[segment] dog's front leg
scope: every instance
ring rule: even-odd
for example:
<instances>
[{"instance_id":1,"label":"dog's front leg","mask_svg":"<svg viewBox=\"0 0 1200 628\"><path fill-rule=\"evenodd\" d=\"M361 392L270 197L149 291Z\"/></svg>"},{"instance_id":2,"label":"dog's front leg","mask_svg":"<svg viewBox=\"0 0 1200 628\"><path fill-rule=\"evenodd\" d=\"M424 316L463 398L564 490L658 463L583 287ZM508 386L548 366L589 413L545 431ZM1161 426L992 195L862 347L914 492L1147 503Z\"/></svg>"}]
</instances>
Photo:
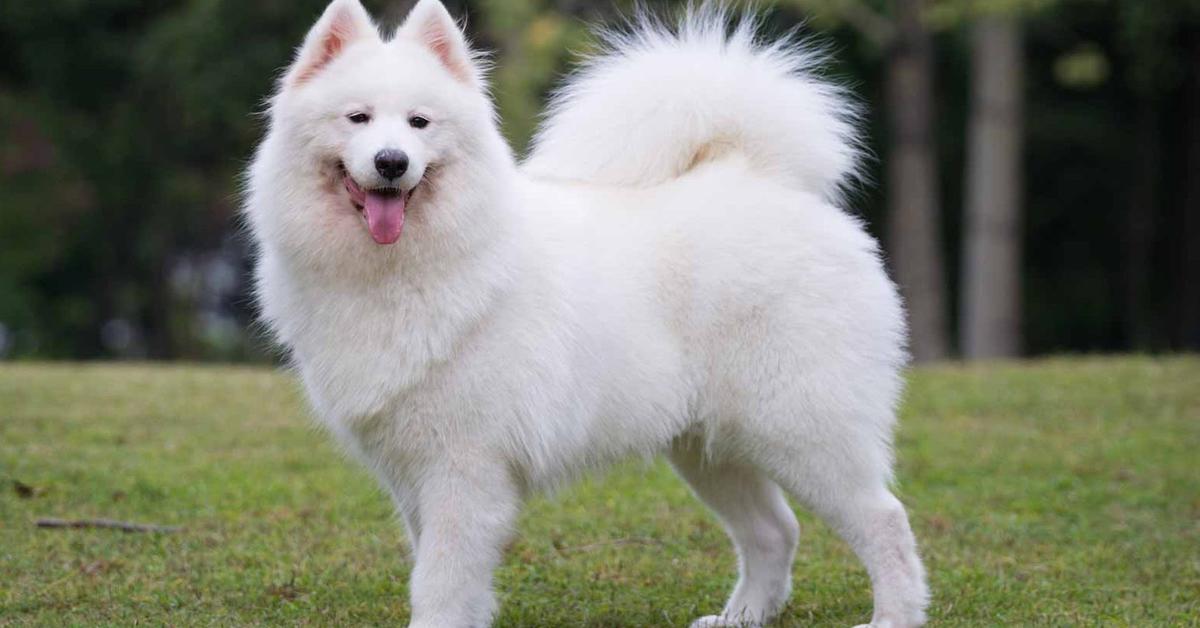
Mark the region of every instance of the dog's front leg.
<instances>
[{"instance_id":1,"label":"dog's front leg","mask_svg":"<svg viewBox=\"0 0 1200 628\"><path fill-rule=\"evenodd\" d=\"M418 504L421 526L410 590L412 614L411 628L481 628L489 626L497 607L491 585L493 572L501 561L503 549L512 532L520 507L520 494L505 465L473 460L469 463L441 465L426 475L419 491Z\"/></svg>"}]
</instances>

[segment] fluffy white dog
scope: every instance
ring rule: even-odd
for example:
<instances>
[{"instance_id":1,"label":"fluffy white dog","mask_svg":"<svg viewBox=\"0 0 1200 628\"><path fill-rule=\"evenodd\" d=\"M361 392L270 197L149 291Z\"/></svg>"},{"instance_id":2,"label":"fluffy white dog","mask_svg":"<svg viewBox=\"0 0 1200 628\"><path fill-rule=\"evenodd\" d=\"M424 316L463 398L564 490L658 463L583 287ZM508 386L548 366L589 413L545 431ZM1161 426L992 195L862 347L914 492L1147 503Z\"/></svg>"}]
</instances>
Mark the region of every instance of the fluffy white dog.
<instances>
[{"instance_id":1,"label":"fluffy white dog","mask_svg":"<svg viewBox=\"0 0 1200 628\"><path fill-rule=\"evenodd\" d=\"M757 625L773 617L787 600L798 527L785 492L829 522L862 558L874 587L873 627L921 625L928 592L905 510L891 492L891 438L905 355L905 327L900 301L881 264L877 243L837 204L838 193L856 166L856 140L846 99L811 74L812 56L790 42L758 44L749 20L729 31L721 11L694 11L674 30L645 21L609 44L558 96L530 157L519 165L497 129L480 62L439 0L421 0L391 39L383 39L358 0L334 0L307 36L270 106L270 126L250 170L247 212L259 249L257 282L264 318L291 356L319 418L379 476L406 522L416 560L411 582L412 627L488 626L497 608L490 583L525 496L622 457L666 454L682 478L723 522L738 552L740 579L721 614L696 620L698 626Z\"/></svg>"}]
</instances>

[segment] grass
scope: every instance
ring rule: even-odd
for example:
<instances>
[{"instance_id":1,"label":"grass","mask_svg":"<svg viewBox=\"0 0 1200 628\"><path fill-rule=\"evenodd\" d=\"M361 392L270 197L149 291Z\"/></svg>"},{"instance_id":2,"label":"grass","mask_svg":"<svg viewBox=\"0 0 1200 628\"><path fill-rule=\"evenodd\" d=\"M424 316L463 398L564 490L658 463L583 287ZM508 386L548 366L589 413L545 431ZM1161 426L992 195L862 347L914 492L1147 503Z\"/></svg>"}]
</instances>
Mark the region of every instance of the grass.
<instances>
[{"instance_id":1,"label":"grass","mask_svg":"<svg viewBox=\"0 0 1200 628\"><path fill-rule=\"evenodd\" d=\"M0 625L397 625L407 620L406 579L412 563L387 501L371 480L312 427L294 383L284 376L251 367L28 365L0 367ZM1200 593L1200 358L1061 359L1009 365L929 368L914 372L899 436L900 494L908 504L931 576L933 625L1199 625ZM497 626L682 626L696 616L718 610L734 578L734 559L724 535L663 464L630 464L529 506L496 583L503 604ZM778 625L847 626L870 618L868 578L846 548L821 524L801 512L802 534L791 603ZM176 535L128 534L110 530L40 530L32 522L41 516L110 518L185 526Z\"/></svg>"}]
</instances>

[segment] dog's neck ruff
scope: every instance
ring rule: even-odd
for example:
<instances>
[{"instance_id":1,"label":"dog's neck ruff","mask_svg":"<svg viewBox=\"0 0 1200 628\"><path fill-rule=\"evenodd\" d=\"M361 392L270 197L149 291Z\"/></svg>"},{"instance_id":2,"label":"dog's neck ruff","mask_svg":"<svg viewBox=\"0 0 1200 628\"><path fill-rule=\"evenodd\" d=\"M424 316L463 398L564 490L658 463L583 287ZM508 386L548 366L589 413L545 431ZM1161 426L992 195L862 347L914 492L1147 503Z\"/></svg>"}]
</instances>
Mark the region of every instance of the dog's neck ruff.
<instances>
[{"instance_id":1,"label":"dog's neck ruff","mask_svg":"<svg viewBox=\"0 0 1200 628\"><path fill-rule=\"evenodd\" d=\"M509 291L519 272L513 261L522 259L516 239L505 230L464 253L437 264L389 252L382 257L388 266L375 272L359 272L357 280L346 281L325 269L318 272L288 264L263 264L264 313L279 341L289 349L321 419L336 424L353 424L377 415L440 364L448 362ZM405 247L405 238L385 249Z\"/></svg>"}]
</instances>

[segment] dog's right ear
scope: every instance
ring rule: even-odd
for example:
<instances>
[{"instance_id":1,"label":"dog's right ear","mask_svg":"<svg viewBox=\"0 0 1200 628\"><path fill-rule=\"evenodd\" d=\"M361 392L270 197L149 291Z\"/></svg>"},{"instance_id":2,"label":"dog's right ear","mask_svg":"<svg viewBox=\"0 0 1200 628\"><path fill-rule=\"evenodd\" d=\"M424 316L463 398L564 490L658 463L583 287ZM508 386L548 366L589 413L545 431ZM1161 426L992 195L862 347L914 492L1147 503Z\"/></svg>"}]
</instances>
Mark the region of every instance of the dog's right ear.
<instances>
[{"instance_id":1,"label":"dog's right ear","mask_svg":"<svg viewBox=\"0 0 1200 628\"><path fill-rule=\"evenodd\" d=\"M308 33L282 83L285 88L299 86L317 74L351 44L369 37L379 38L378 30L359 0L332 0L320 18Z\"/></svg>"}]
</instances>

